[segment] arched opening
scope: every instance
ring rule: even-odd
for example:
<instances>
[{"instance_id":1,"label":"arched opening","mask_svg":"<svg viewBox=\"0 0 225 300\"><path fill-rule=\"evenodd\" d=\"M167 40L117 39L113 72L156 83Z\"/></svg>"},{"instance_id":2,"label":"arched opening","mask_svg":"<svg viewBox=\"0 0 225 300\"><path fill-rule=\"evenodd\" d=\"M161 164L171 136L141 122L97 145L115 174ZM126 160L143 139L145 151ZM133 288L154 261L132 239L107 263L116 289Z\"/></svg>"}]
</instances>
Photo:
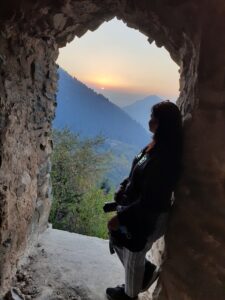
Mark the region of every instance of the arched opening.
<instances>
[{"instance_id":1,"label":"arched opening","mask_svg":"<svg viewBox=\"0 0 225 300\"><path fill-rule=\"evenodd\" d=\"M102 238L108 238L107 222L101 207L106 202L106 198L112 201L115 190L128 174L134 157L151 141L152 135L149 131L148 124L151 112L151 107L164 99L175 101L179 94L178 67L171 59L166 50L149 44L146 37L138 31L129 28L121 21L114 19L98 28L95 32L87 32L81 39L76 39L60 50L60 54L57 62L60 67L58 71L59 77L56 113L53 126L57 134L55 151L53 149L52 167L53 199L52 212L49 219L54 228L61 229L89 235L96 235ZM72 135L79 136L78 141L75 137L70 163L66 163L69 157L65 156L65 148L61 143L68 143L65 137L69 132L59 133L63 128L67 128ZM91 145L90 141L81 147L86 154L85 158L81 153L79 139L86 141L91 138L93 146L97 147L95 141L99 135L104 139L97 149L86 149ZM107 159L100 159L99 150L102 154L102 158L107 153ZM89 200L81 200L89 193ZM103 169L98 179L97 171ZM96 166L92 165L92 161L96 161ZM87 205L92 209L88 209L82 205ZM84 169L88 162L88 170ZM69 177L65 181L66 172ZM93 183L89 184L84 185L89 181ZM87 211L92 211L91 215Z\"/></svg>"}]
</instances>

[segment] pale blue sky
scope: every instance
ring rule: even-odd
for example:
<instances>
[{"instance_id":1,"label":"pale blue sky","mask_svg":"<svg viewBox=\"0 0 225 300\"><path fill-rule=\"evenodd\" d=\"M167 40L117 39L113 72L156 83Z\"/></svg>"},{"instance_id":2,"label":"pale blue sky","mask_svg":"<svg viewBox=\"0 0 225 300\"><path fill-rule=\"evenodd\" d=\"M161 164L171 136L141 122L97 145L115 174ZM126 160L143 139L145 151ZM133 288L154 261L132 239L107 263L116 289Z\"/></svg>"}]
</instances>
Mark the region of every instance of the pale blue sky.
<instances>
[{"instance_id":1,"label":"pale blue sky","mask_svg":"<svg viewBox=\"0 0 225 300\"><path fill-rule=\"evenodd\" d=\"M163 48L157 48L154 43L149 45L147 37L138 31L127 27L123 22L113 18L113 21L103 23L95 32L88 31L82 38L76 38L64 48L60 49L60 54L57 63L75 77L100 93L104 94L110 100L120 106L126 105L150 95L155 94L164 98L175 100L179 94L179 68L172 60L168 52Z\"/></svg>"}]
</instances>

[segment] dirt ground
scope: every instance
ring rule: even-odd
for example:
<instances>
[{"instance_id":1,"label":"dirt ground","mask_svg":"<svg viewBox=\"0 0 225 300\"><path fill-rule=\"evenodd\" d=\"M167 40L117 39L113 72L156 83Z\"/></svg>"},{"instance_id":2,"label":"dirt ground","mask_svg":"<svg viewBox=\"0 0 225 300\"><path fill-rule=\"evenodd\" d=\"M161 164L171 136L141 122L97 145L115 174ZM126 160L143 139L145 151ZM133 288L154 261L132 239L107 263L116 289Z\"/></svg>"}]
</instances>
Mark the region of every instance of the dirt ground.
<instances>
[{"instance_id":1,"label":"dirt ground","mask_svg":"<svg viewBox=\"0 0 225 300\"><path fill-rule=\"evenodd\" d=\"M109 253L108 241L93 237L86 236L53 229L48 229L42 235L27 259L26 263L22 264L15 277L13 284L14 288L11 292L13 295L12 300L29 300L33 299L38 300L105 300L105 289L110 286L113 287L124 282L124 270L117 256ZM144 300L151 299L150 293L144 293L138 298Z\"/></svg>"}]
</instances>

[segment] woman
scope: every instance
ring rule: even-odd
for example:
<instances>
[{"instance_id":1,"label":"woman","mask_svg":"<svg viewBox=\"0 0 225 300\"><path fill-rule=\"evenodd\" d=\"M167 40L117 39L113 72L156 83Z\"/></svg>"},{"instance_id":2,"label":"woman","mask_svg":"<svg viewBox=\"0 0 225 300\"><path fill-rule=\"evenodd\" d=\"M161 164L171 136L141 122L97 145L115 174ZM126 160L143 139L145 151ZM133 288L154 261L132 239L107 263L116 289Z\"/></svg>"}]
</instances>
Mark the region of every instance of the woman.
<instances>
[{"instance_id":1,"label":"woman","mask_svg":"<svg viewBox=\"0 0 225 300\"><path fill-rule=\"evenodd\" d=\"M151 118L149 122L149 128L153 135L152 141L134 158L129 177L122 182L119 189L115 195L115 200L118 204L117 209L117 215L112 218L108 223L108 227L110 234L111 244L125 268L125 284L112 288L107 288L106 293L109 300L122 300L137 299L139 293L147 289L157 277L159 273L155 265L146 260L145 256L147 251L151 248L153 243L165 233L166 226L170 209L172 204L171 201L172 194L179 176L182 148L182 121L181 114L177 106L168 100L155 104L152 108Z\"/></svg>"}]
</instances>

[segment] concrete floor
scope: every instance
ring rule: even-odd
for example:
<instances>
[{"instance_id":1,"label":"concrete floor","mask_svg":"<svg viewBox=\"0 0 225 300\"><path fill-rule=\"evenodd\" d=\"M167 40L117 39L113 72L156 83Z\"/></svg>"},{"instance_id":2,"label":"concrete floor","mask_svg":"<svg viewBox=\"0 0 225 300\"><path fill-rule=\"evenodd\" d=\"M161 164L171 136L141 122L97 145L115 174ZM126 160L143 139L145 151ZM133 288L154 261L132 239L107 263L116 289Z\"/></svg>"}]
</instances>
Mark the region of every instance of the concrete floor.
<instances>
[{"instance_id":1,"label":"concrete floor","mask_svg":"<svg viewBox=\"0 0 225 300\"><path fill-rule=\"evenodd\" d=\"M25 294L25 299L48 300L105 300L105 289L110 286L114 286L124 283L124 270L116 254L112 255L109 252L108 241L101 239L49 228L41 236L37 245L30 255L27 263L23 265L18 273L20 279L15 285ZM143 300L151 299L150 293L143 293L139 298Z\"/></svg>"}]
</instances>

